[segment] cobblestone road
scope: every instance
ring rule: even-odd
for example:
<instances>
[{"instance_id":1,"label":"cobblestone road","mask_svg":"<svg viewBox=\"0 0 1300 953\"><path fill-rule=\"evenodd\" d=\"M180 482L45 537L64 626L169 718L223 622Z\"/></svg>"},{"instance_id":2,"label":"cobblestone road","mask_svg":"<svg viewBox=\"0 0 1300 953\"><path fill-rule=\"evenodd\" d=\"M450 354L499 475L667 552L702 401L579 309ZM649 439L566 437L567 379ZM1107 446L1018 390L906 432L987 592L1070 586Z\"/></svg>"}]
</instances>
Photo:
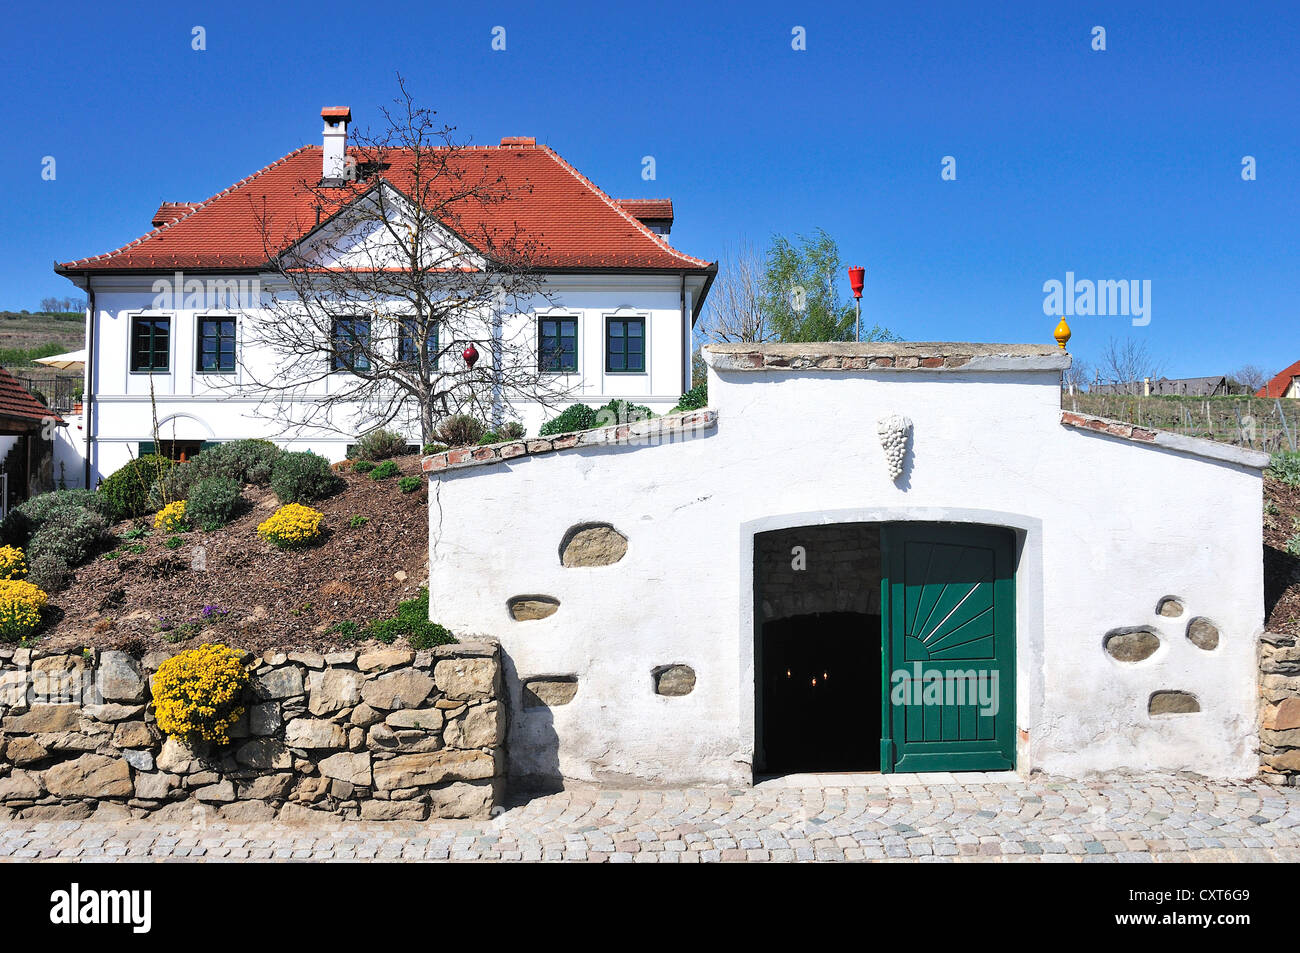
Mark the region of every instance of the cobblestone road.
<instances>
[{"instance_id":1,"label":"cobblestone road","mask_svg":"<svg viewBox=\"0 0 1300 953\"><path fill-rule=\"evenodd\" d=\"M747 790L699 789L634 791L581 787L524 801L488 821L372 822L329 821L318 825L206 823L168 824L139 821L7 821L0 825L0 860L88 860L529 860L603 862L819 861L861 860L1127 862L1222 860L1300 860L1300 789L1279 789L1255 782L1211 782L1167 776L1087 782L964 774L955 776L848 778L780 779Z\"/></svg>"}]
</instances>

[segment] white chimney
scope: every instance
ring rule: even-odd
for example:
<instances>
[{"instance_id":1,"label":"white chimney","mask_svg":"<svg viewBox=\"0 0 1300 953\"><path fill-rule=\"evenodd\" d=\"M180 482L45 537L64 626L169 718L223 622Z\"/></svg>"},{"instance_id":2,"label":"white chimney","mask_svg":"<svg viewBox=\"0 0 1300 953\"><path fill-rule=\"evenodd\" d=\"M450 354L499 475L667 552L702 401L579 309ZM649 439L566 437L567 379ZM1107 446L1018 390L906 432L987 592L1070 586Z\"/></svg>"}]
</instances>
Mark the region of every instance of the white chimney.
<instances>
[{"instance_id":1,"label":"white chimney","mask_svg":"<svg viewBox=\"0 0 1300 953\"><path fill-rule=\"evenodd\" d=\"M349 107L327 107L321 110L321 116L324 121L323 144L322 186L342 186L348 179L345 158L348 122L352 119Z\"/></svg>"}]
</instances>

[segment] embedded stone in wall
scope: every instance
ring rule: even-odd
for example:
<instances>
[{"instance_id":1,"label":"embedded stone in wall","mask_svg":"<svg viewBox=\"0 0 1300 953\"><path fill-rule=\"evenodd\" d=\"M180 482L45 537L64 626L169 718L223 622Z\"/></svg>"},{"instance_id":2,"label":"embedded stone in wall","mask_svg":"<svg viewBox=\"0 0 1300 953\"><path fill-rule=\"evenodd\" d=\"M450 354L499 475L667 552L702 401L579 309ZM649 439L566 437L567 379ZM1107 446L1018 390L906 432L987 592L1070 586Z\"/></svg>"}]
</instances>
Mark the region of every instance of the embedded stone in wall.
<instances>
[{"instance_id":1,"label":"embedded stone in wall","mask_svg":"<svg viewBox=\"0 0 1300 953\"><path fill-rule=\"evenodd\" d=\"M559 600L549 596L538 595L517 596L509 600L508 606L511 617L517 621L527 621L543 619L555 614L559 607Z\"/></svg>"},{"instance_id":2,"label":"embedded stone in wall","mask_svg":"<svg viewBox=\"0 0 1300 953\"><path fill-rule=\"evenodd\" d=\"M525 708L552 707L567 705L572 701L578 690L577 676L545 676L526 680L523 686L523 703Z\"/></svg>"},{"instance_id":3,"label":"embedded stone in wall","mask_svg":"<svg viewBox=\"0 0 1300 953\"><path fill-rule=\"evenodd\" d=\"M1202 617L1198 617L1191 620L1187 629L1187 638L1197 647L1208 651L1217 648L1219 641L1219 630L1213 623Z\"/></svg>"},{"instance_id":4,"label":"embedded stone in wall","mask_svg":"<svg viewBox=\"0 0 1300 953\"><path fill-rule=\"evenodd\" d=\"M561 564L566 567L601 566L610 565L621 560L627 552L628 538L609 524L578 524L566 533L560 548Z\"/></svg>"},{"instance_id":5,"label":"embedded stone in wall","mask_svg":"<svg viewBox=\"0 0 1300 953\"><path fill-rule=\"evenodd\" d=\"M1200 712L1199 701L1191 693L1174 690L1167 690L1153 693L1149 701L1148 711L1150 715L1178 714Z\"/></svg>"},{"instance_id":6,"label":"embedded stone in wall","mask_svg":"<svg viewBox=\"0 0 1300 953\"><path fill-rule=\"evenodd\" d=\"M1180 599L1170 596L1160 600L1157 606L1157 614L1166 617L1180 617L1184 611L1184 607Z\"/></svg>"},{"instance_id":7,"label":"embedded stone in wall","mask_svg":"<svg viewBox=\"0 0 1300 953\"><path fill-rule=\"evenodd\" d=\"M1103 645L1109 655L1120 662L1136 662L1144 660L1154 654L1159 647L1160 641L1155 632L1149 628L1136 627L1111 630L1106 636Z\"/></svg>"},{"instance_id":8,"label":"embedded stone in wall","mask_svg":"<svg viewBox=\"0 0 1300 953\"><path fill-rule=\"evenodd\" d=\"M677 664L657 668L653 671L656 694L676 697L688 695L695 689L696 675L694 669L686 665Z\"/></svg>"}]
</instances>

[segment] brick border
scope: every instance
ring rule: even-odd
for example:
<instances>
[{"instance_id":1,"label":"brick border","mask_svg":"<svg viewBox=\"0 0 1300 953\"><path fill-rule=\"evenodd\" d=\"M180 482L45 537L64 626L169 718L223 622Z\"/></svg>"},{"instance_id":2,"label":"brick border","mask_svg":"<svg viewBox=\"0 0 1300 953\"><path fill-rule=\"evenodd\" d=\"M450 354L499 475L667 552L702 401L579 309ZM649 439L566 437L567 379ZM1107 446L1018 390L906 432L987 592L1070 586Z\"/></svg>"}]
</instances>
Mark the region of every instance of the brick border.
<instances>
[{"instance_id":1,"label":"brick border","mask_svg":"<svg viewBox=\"0 0 1300 953\"><path fill-rule=\"evenodd\" d=\"M538 437L483 446L457 448L422 458L422 471L431 474L484 465L574 448L649 443L675 439L680 435L712 429L717 423L717 411L701 410L664 416L634 423L574 432L550 437Z\"/></svg>"},{"instance_id":2,"label":"brick border","mask_svg":"<svg viewBox=\"0 0 1300 953\"><path fill-rule=\"evenodd\" d=\"M1262 452L1197 437L1190 437L1167 431L1144 428L1130 423L1093 415L1061 410L1061 425L1106 436L1115 437L1133 442L1261 470L1269 466L1270 456Z\"/></svg>"},{"instance_id":3,"label":"brick border","mask_svg":"<svg viewBox=\"0 0 1300 953\"><path fill-rule=\"evenodd\" d=\"M735 372L798 370L836 371L1000 371L1059 370L1069 367L1072 358L1057 347L1029 344L987 344L952 342L879 342L861 343L833 342L804 344L712 344L703 349L706 361L718 372Z\"/></svg>"}]
</instances>

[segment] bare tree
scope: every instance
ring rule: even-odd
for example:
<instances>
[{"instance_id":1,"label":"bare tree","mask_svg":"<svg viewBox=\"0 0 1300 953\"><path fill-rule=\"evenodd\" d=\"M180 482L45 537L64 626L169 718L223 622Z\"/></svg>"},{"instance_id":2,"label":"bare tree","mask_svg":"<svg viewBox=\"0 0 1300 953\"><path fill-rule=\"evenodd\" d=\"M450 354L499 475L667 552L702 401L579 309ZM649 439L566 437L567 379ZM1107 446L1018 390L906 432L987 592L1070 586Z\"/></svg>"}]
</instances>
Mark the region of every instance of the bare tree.
<instances>
[{"instance_id":1,"label":"bare tree","mask_svg":"<svg viewBox=\"0 0 1300 953\"><path fill-rule=\"evenodd\" d=\"M434 112L416 105L399 75L399 94L392 108L380 108L385 128L376 135L354 135L349 161L356 160L354 182L299 182L312 210L310 221L280 219L270 205L253 208L275 283L266 302L244 322L240 387L263 394L262 414L282 420L285 430L307 427L352 435L391 425L429 441L442 417L467 412L498 426L509 415L511 402L532 401L553 408L567 393L562 375L547 372L564 354L539 352L536 324L527 316L550 303L538 261L543 248L520 227L512 207L532 190L489 167L482 153L456 140L454 128L436 121ZM461 355L471 345L482 360L473 368Z\"/></svg>"},{"instance_id":2,"label":"bare tree","mask_svg":"<svg viewBox=\"0 0 1300 953\"><path fill-rule=\"evenodd\" d=\"M1081 360L1072 358L1071 366L1063 372L1063 385L1069 393L1076 393L1081 392L1093 381L1094 371L1091 365Z\"/></svg>"},{"instance_id":3,"label":"bare tree","mask_svg":"<svg viewBox=\"0 0 1300 953\"><path fill-rule=\"evenodd\" d=\"M750 242L742 240L734 247L724 249L715 285L707 304L707 314L698 333L710 343L761 342L775 340L778 335L770 323L764 288L765 267L763 258Z\"/></svg>"},{"instance_id":4,"label":"bare tree","mask_svg":"<svg viewBox=\"0 0 1300 953\"><path fill-rule=\"evenodd\" d=\"M1273 376L1257 365L1247 364L1240 367L1228 376L1232 380L1248 388L1252 393L1257 391L1265 385Z\"/></svg>"},{"instance_id":5,"label":"bare tree","mask_svg":"<svg viewBox=\"0 0 1300 953\"><path fill-rule=\"evenodd\" d=\"M1124 387L1128 385L1138 388L1134 393L1141 393L1140 386L1144 378L1156 379L1163 373L1162 364L1152 356L1145 341L1140 341L1132 337L1121 339L1111 337L1103 349L1100 361L1100 374L1108 382Z\"/></svg>"}]
</instances>

